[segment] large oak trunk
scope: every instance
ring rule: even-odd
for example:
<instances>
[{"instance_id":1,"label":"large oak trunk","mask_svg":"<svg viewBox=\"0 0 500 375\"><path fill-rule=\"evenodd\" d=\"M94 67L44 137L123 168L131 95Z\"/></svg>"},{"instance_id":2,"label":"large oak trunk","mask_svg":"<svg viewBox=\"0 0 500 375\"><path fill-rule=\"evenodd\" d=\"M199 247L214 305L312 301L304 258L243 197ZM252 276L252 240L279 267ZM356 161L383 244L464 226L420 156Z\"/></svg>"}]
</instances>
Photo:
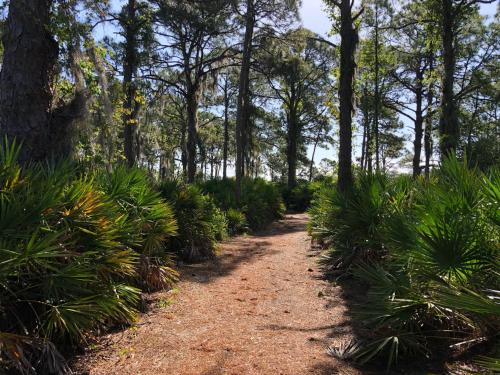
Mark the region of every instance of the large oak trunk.
<instances>
[{"instance_id":1,"label":"large oak trunk","mask_svg":"<svg viewBox=\"0 0 500 375\"><path fill-rule=\"evenodd\" d=\"M58 45L49 30L52 0L11 0L3 39L4 53L2 68L0 75L0 133L23 144L20 160L22 162L43 160L53 152L51 133L51 108L53 97L51 87L54 77L58 54Z\"/></svg>"}]
</instances>

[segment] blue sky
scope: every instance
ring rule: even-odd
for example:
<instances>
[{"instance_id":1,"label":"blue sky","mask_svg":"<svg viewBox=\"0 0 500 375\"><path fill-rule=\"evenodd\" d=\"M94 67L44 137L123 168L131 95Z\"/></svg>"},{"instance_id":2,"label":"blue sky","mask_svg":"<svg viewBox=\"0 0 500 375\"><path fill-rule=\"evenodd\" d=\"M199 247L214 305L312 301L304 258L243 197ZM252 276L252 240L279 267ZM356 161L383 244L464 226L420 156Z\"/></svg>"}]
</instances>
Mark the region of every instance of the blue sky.
<instances>
[{"instance_id":1,"label":"blue sky","mask_svg":"<svg viewBox=\"0 0 500 375\"><path fill-rule=\"evenodd\" d=\"M322 0L304 0L300 11L301 21L302 19L303 26L325 37L330 30L330 21L327 15L324 11L324 4Z\"/></svg>"}]
</instances>

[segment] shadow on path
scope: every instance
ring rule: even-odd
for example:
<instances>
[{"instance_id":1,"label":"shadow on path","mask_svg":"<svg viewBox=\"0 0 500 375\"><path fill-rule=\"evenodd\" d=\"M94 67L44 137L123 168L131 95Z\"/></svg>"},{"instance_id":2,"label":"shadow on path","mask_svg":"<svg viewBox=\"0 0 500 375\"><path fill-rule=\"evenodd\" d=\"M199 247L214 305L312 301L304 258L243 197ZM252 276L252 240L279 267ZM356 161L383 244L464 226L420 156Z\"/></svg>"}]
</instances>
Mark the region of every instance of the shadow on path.
<instances>
[{"instance_id":1,"label":"shadow on path","mask_svg":"<svg viewBox=\"0 0 500 375\"><path fill-rule=\"evenodd\" d=\"M210 283L219 277L223 277L229 275L242 265L251 263L260 257L278 253L279 251L270 247L272 244L272 238L280 236L286 236L291 233L306 231L307 219L304 215L286 215L285 220L281 220L270 224L268 228L258 231L250 235L239 236L224 242L220 247L221 251L216 258L198 263L181 265L177 268L183 280L202 283Z\"/></svg>"}]
</instances>

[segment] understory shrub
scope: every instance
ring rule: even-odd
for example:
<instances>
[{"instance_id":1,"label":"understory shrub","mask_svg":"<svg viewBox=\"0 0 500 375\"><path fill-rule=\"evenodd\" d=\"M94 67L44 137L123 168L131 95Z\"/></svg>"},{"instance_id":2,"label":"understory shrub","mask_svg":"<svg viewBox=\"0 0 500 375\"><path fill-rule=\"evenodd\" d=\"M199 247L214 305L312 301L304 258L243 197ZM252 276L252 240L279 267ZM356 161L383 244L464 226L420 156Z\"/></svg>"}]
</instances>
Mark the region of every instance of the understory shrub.
<instances>
[{"instance_id":1,"label":"understory shrub","mask_svg":"<svg viewBox=\"0 0 500 375\"><path fill-rule=\"evenodd\" d=\"M124 244L135 251L139 256L138 272L140 277L135 279L139 282L138 286L148 291L156 291L170 286L177 280L177 273L171 268L172 260L172 242L177 233L177 221L172 208L161 196L159 192L153 187L153 183L144 171L137 169L130 169L120 166L111 173L103 172L98 173L97 181L105 196L116 204L119 208L120 213L125 218L126 234L121 238Z\"/></svg>"},{"instance_id":2,"label":"understory shrub","mask_svg":"<svg viewBox=\"0 0 500 375\"><path fill-rule=\"evenodd\" d=\"M233 236L239 234L245 233L248 229L247 221L244 213L238 210L230 207L226 213L227 224L228 226L228 231L229 235Z\"/></svg>"},{"instance_id":3,"label":"understory shrub","mask_svg":"<svg viewBox=\"0 0 500 375\"><path fill-rule=\"evenodd\" d=\"M499 214L500 210L500 181L498 172L486 175L451 157L428 181L379 175L359 177L353 192L343 195L334 190L320 191L316 196L310 212L312 219L310 230L313 236L328 243L332 248L324 262L328 271L348 272L369 286L366 302L354 310L354 316L366 327L367 341L357 347L352 357L362 363L381 357L386 358L388 366L394 365L400 355L436 359L439 353L445 359L453 354L464 353L478 345L494 344L498 339L500 324L500 279L498 271L500 240Z\"/></svg>"},{"instance_id":4,"label":"understory shrub","mask_svg":"<svg viewBox=\"0 0 500 375\"><path fill-rule=\"evenodd\" d=\"M23 373L62 373L68 370L59 349L80 344L91 330L118 324L131 323L136 319L136 310L142 287L149 290L167 286L176 279L176 272L169 267L167 247L168 241L176 232L176 223L171 208L154 193L143 172L118 170L110 176L87 173L70 164L20 166L17 161L19 146L5 142L0 148L0 367L14 368Z\"/></svg>"},{"instance_id":5,"label":"understory shrub","mask_svg":"<svg viewBox=\"0 0 500 375\"><path fill-rule=\"evenodd\" d=\"M225 215L217 206L214 201L210 196L203 194L199 187L182 183L177 181L165 181L160 186L160 190L163 197L171 203L175 211L175 215L179 223L183 223L179 227L178 234L173 241L173 247L182 258L189 261L194 261L209 258L215 255L217 242L225 238L228 230L228 226Z\"/></svg>"},{"instance_id":6,"label":"understory shrub","mask_svg":"<svg viewBox=\"0 0 500 375\"><path fill-rule=\"evenodd\" d=\"M309 225L309 231L312 237L324 243L333 245L322 261L327 271L331 272L348 270L359 262L380 260L387 254L384 242L384 225L391 216L396 206L394 202L408 202L412 198L411 181L404 176L392 178L382 174L360 174L356 180L354 188L346 193L341 193L330 185L326 185L317 191L310 210L311 218Z\"/></svg>"},{"instance_id":7,"label":"understory shrub","mask_svg":"<svg viewBox=\"0 0 500 375\"><path fill-rule=\"evenodd\" d=\"M231 209L235 209L241 211L245 215L247 223L250 229L255 230L261 229L268 225L272 221L282 218L285 211L285 209L279 189L276 185L263 179L256 179L246 178L242 180L241 193L241 199L238 205L236 198L236 183L234 179L216 180L212 180L199 184L202 190L214 198L218 205L226 212Z\"/></svg>"}]
</instances>

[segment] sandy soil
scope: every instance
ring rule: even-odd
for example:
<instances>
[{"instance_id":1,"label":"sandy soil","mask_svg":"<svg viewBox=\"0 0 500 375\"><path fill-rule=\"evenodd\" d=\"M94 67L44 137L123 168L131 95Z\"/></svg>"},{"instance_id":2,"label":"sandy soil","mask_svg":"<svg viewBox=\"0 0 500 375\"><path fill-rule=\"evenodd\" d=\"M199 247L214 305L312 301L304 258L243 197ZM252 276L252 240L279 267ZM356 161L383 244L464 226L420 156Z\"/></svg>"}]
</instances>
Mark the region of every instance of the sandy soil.
<instances>
[{"instance_id":1,"label":"sandy soil","mask_svg":"<svg viewBox=\"0 0 500 375\"><path fill-rule=\"evenodd\" d=\"M221 245L221 254L217 262L185 267L181 268L182 278L177 290L157 295L156 307L142 316L138 324L130 329L102 337L89 353L79 358L76 366L79 372L92 375L142 375L163 374L167 375L270 374L294 375L309 374L360 374L354 368L327 355L326 348L348 340L351 336L346 307L339 287L334 287L322 280L316 264L317 254L310 249L310 241L305 231L307 220L306 215L288 215L285 220L274 224L267 231L255 236L240 236Z\"/></svg>"}]
</instances>

